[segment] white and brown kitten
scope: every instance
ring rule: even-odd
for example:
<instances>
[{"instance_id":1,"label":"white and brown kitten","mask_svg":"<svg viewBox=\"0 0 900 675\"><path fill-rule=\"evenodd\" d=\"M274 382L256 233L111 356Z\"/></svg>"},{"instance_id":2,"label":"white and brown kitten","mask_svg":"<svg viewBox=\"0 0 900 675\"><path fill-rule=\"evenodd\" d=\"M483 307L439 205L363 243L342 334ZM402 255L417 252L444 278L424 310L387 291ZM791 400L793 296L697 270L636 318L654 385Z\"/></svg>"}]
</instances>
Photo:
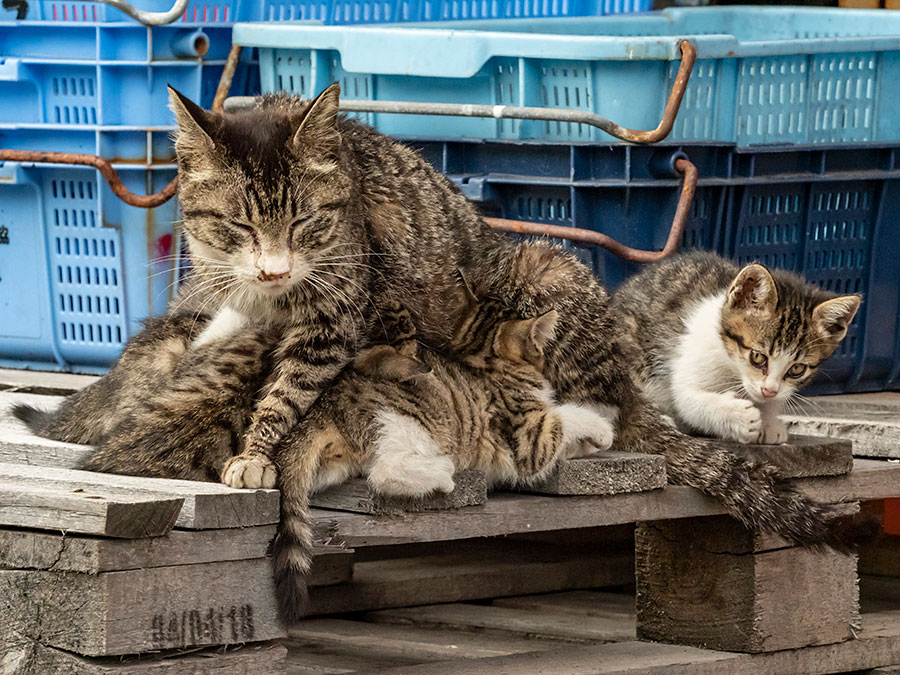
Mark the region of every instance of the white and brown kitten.
<instances>
[{"instance_id":1,"label":"white and brown kitten","mask_svg":"<svg viewBox=\"0 0 900 675\"><path fill-rule=\"evenodd\" d=\"M687 431L747 443L781 444L787 440L787 428L779 416L796 391L811 379L821 363L838 347L860 305L860 296L838 296L807 283L793 273L752 264L741 268L711 253L696 252L676 256L649 269L627 282L613 299L630 332L631 363L637 379L650 399Z\"/></svg>"}]
</instances>

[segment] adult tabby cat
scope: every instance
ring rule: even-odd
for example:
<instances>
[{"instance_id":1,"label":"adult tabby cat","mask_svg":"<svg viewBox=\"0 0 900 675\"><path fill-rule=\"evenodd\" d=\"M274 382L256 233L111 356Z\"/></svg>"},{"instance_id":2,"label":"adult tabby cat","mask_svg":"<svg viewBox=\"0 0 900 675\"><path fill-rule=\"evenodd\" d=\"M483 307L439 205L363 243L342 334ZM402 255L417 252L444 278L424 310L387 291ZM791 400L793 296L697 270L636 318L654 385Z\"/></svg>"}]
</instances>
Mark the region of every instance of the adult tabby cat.
<instances>
[{"instance_id":1,"label":"adult tabby cat","mask_svg":"<svg viewBox=\"0 0 900 675\"><path fill-rule=\"evenodd\" d=\"M243 438L243 451L224 469L230 485L257 484L246 478L265 476L278 442L301 418L318 394L367 343L369 330L378 323L375 308L393 299L408 308L426 344L446 344L453 323L449 319L460 267L480 296L500 297L521 316L538 316L555 308L559 314L556 336L546 347L546 375L561 401L587 405L614 420L620 449L665 454L671 481L694 486L718 498L744 525L776 532L797 543L846 545L847 522L834 520L835 508L811 500L778 481L774 469L749 464L667 425L636 388L623 357L623 324L610 310L606 294L587 268L559 250L538 244L518 244L489 228L469 202L416 152L338 113L339 88L334 84L312 102L283 96L266 96L257 108L226 115L208 113L174 91L171 98L178 124L179 196L193 265L200 312L216 316L203 340L229 335L245 316L282 332L273 356L275 366ZM62 410L67 422L53 425L87 437L105 410L87 394ZM109 377L123 387L143 387L117 368Z\"/></svg>"},{"instance_id":2,"label":"adult tabby cat","mask_svg":"<svg viewBox=\"0 0 900 675\"><path fill-rule=\"evenodd\" d=\"M786 401L813 376L821 362L838 347L861 302L856 295L840 296L806 283L795 274L751 264L741 268L711 253L695 252L670 258L632 278L613 296L612 311L622 319L631 350L628 360L636 380L650 399L686 430L745 443L784 443L787 439L787 428L779 416Z\"/></svg>"},{"instance_id":3,"label":"adult tabby cat","mask_svg":"<svg viewBox=\"0 0 900 675\"><path fill-rule=\"evenodd\" d=\"M453 490L453 472L473 467L485 473L489 485L529 485L547 476L563 453L567 456L581 455L584 442L603 449L612 444L613 430L608 420L576 404L555 405L549 384L543 376L544 348L553 335L558 314L553 310L538 318L520 319L496 302L480 302L464 311L445 357L407 338L396 346L378 345L365 350L313 404L302 422L285 438L277 457L283 509L273 559L282 617L288 624L298 620L311 556L311 532L308 513L308 494L354 475L367 475L370 485L383 494L417 496Z\"/></svg>"}]
</instances>

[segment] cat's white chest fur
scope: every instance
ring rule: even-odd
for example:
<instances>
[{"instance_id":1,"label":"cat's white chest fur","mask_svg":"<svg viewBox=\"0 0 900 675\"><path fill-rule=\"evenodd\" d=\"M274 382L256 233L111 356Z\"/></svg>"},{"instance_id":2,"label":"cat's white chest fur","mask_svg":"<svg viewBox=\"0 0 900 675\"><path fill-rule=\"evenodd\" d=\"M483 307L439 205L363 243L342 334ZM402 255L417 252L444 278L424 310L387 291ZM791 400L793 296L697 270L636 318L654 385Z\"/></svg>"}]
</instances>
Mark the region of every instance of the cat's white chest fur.
<instances>
[{"instance_id":1,"label":"cat's white chest fur","mask_svg":"<svg viewBox=\"0 0 900 675\"><path fill-rule=\"evenodd\" d=\"M740 397L741 378L722 341L721 332L721 316L726 294L722 293L703 299L685 318L685 330L674 349L669 371L667 412L673 415L678 423L692 431L745 443L781 443L787 441L787 429L778 416L780 409L780 403L760 404Z\"/></svg>"},{"instance_id":2,"label":"cat's white chest fur","mask_svg":"<svg viewBox=\"0 0 900 675\"><path fill-rule=\"evenodd\" d=\"M210 322L192 343L191 347L196 348L224 337L227 337L239 331L247 324L248 320L245 315L229 307L223 306Z\"/></svg>"}]
</instances>

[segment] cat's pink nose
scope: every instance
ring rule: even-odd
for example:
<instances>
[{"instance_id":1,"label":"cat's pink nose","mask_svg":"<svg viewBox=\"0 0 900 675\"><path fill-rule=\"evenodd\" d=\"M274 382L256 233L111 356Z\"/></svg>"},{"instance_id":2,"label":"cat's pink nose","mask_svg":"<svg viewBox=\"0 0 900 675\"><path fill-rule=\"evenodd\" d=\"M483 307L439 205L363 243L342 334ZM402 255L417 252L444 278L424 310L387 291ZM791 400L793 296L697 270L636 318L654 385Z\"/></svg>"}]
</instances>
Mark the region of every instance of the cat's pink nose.
<instances>
[{"instance_id":1,"label":"cat's pink nose","mask_svg":"<svg viewBox=\"0 0 900 675\"><path fill-rule=\"evenodd\" d=\"M285 270L271 271L263 270L259 270L258 279L263 282L273 282L282 280L290 276L290 268Z\"/></svg>"},{"instance_id":2,"label":"cat's pink nose","mask_svg":"<svg viewBox=\"0 0 900 675\"><path fill-rule=\"evenodd\" d=\"M761 388L762 397L768 398L772 398L776 396L778 392L765 386Z\"/></svg>"}]
</instances>

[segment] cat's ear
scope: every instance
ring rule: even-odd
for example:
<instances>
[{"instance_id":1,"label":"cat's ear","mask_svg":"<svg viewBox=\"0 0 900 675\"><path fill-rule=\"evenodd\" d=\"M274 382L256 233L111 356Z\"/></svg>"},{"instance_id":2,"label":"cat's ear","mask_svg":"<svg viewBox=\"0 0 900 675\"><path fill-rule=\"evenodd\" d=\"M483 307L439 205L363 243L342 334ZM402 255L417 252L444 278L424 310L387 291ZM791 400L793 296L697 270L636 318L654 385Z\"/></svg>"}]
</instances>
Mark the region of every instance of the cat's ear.
<instances>
[{"instance_id":1,"label":"cat's ear","mask_svg":"<svg viewBox=\"0 0 900 675\"><path fill-rule=\"evenodd\" d=\"M175 115L178 131L176 139L176 146L183 150L208 150L214 147L213 135L215 127L216 114L205 111L198 105L169 85L170 106Z\"/></svg>"},{"instance_id":2,"label":"cat's ear","mask_svg":"<svg viewBox=\"0 0 900 675\"><path fill-rule=\"evenodd\" d=\"M826 301L818 305L813 312L813 322L821 335L836 340L842 340L860 305L861 297L854 295L849 296L843 296Z\"/></svg>"},{"instance_id":3,"label":"cat's ear","mask_svg":"<svg viewBox=\"0 0 900 675\"><path fill-rule=\"evenodd\" d=\"M778 303L778 296L775 282L768 270L759 264L750 264L743 268L732 283L727 293L726 300L726 308L742 311L754 311L766 313L773 313Z\"/></svg>"},{"instance_id":4,"label":"cat's ear","mask_svg":"<svg viewBox=\"0 0 900 675\"><path fill-rule=\"evenodd\" d=\"M531 319L530 338L535 347L542 353L548 344L555 336L559 315L556 310L552 310L534 319Z\"/></svg>"},{"instance_id":5,"label":"cat's ear","mask_svg":"<svg viewBox=\"0 0 900 675\"><path fill-rule=\"evenodd\" d=\"M404 342L401 346L396 348L388 345L377 345L365 350L354 359L353 368L364 375L397 382L404 382L431 372L431 368L415 357L417 346L414 340Z\"/></svg>"},{"instance_id":6,"label":"cat's ear","mask_svg":"<svg viewBox=\"0 0 900 675\"><path fill-rule=\"evenodd\" d=\"M340 88L339 83L334 83L324 90L308 107L293 137L292 144L295 150L315 157L332 158L336 153L341 139L338 127Z\"/></svg>"}]
</instances>

